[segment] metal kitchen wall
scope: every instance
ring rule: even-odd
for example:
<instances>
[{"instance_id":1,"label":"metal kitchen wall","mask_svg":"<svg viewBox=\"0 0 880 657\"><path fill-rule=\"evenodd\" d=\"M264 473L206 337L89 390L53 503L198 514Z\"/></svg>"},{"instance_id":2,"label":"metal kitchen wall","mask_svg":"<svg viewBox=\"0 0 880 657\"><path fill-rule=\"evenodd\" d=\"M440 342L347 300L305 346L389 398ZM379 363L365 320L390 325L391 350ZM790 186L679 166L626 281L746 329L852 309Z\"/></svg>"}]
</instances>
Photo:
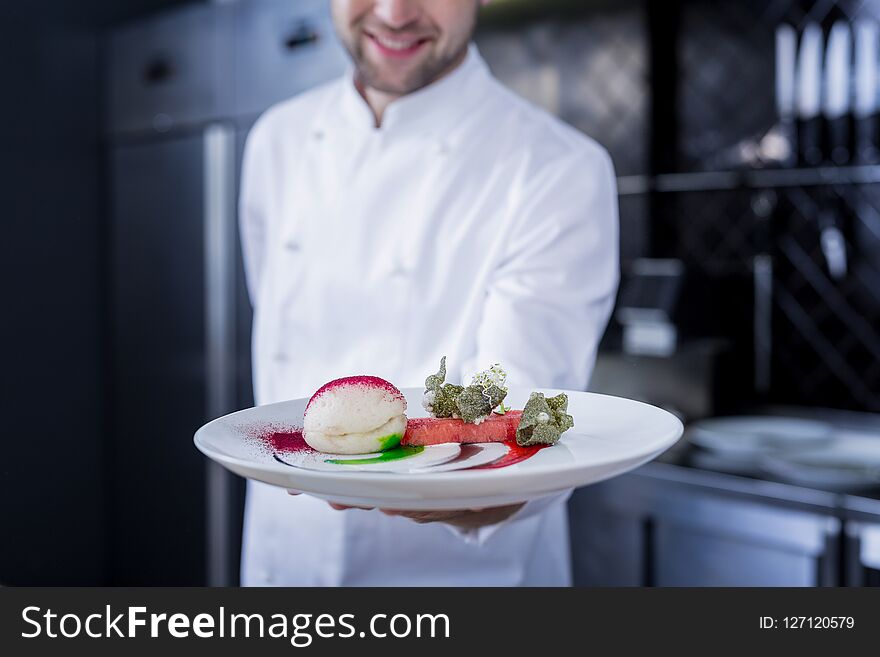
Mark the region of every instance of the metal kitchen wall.
<instances>
[{"instance_id":1,"label":"metal kitchen wall","mask_svg":"<svg viewBox=\"0 0 880 657\"><path fill-rule=\"evenodd\" d=\"M823 118L817 158L802 151L812 118L786 116L789 101L797 108L803 77L795 80L794 99L780 99L779 79L784 73L773 66L784 58L774 50L779 24L790 25L802 46L807 32L814 29L825 43L826 63L832 57L832 32L842 28L854 51L860 48L857 32L864 26L876 30L880 7L877 2L777 2L683 3L680 10L677 44L676 130L669 148L676 154L675 170L693 173L660 182L674 188L663 196L664 211L657 214L655 228L670 235L663 245L706 276L752 277L760 299L762 262L769 267L772 282L765 289L772 309L766 319L770 342L754 345L760 367L762 350L766 361L766 380L756 377L757 398L762 401L874 411L880 410L880 249L880 171L875 146L856 143L863 126L875 133L877 118L876 68L868 82L869 104L862 117L853 105L862 82L855 67L840 83L850 90L849 107L841 120L850 134L843 137L844 157L836 156L832 119ZM801 138L792 140L791 163L756 160L748 155L769 133L790 121L797 122ZM828 76L827 64L820 99L825 116L836 81Z\"/></svg>"},{"instance_id":2,"label":"metal kitchen wall","mask_svg":"<svg viewBox=\"0 0 880 657\"><path fill-rule=\"evenodd\" d=\"M858 30L876 30L880 9L876 1L682 0L674 2L573 3L561 1L543 4L543 11L526 2L497 3L492 20L484 23L481 42L492 67L507 83L600 140L610 150L618 172L621 197L621 253L625 274L639 258L675 258L683 262L686 281L678 315L681 333L692 338L719 337L726 346L716 375L714 412L734 412L752 405L780 403L880 411L880 170L876 147L862 149L854 144L862 127L870 128L876 141L877 110L876 69L872 77L868 108L848 108L839 122L852 155L841 158L822 151L829 137L825 120L798 116L800 80L791 80L788 101L779 99L776 47L780 25L790 26L792 58L800 56L805 31L818 33L818 47L828 49L831 31L839 28L856 50ZM802 134L818 129L818 158L798 156L797 126ZM851 105L861 82L851 61L842 92ZM829 96L827 80L814 82L820 114ZM786 159L771 151L789 149Z\"/></svg>"},{"instance_id":3,"label":"metal kitchen wall","mask_svg":"<svg viewBox=\"0 0 880 657\"><path fill-rule=\"evenodd\" d=\"M340 73L344 60L333 38L326 1L250 0L234 3L192 5L115 29L107 41L107 152L111 190L110 207L113 359L111 460L118 474L111 486L111 581L130 584L236 583L243 483L219 468L208 466L192 445L193 430L209 419L252 404L250 372L250 309L244 282L236 226L236 192L242 148L250 125L266 107Z\"/></svg>"}]
</instances>

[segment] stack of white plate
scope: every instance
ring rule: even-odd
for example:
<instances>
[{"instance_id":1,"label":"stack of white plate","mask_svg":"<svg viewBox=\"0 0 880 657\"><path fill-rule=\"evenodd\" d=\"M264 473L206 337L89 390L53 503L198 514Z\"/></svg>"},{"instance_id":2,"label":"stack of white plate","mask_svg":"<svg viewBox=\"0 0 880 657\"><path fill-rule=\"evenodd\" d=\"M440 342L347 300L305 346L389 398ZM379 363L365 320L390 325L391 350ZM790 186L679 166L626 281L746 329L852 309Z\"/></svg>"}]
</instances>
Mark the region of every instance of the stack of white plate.
<instances>
[{"instance_id":1,"label":"stack of white plate","mask_svg":"<svg viewBox=\"0 0 880 657\"><path fill-rule=\"evenodd\" d=\"M766 456L761 461L761 466L764 471L776 477L801 485L838 491L880 487L880 435L850 432L836 432L834 441L826 446L818 448Z\"/></svg>"},{"instance_id":2,"label":"stack of white plate","mask_svg":"<svg viewBox=\"0 0 880 657\"><path fill-rule=\"evenodd\" d=\"M769 416L743 416L708 419L689 426L690 441L702 449L694 457L695 465L744 474L767 474L790 483L828 490L848 490L880 487L880 434L839 430L822 421L791 417Z\"/></svg>"}]
</instances>

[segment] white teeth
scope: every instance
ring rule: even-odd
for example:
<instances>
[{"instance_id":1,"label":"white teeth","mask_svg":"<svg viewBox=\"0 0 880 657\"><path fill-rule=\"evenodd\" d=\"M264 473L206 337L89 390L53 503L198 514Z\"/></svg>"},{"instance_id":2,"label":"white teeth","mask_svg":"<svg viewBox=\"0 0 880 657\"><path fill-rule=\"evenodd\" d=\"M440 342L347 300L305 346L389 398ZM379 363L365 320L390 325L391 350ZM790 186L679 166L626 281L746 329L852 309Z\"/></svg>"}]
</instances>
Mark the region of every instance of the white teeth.
<instances>
[{"instance_id":1,"label":"white teeth","mask_svg":"<svg viewBox=\"0 0 880 657\"><path fill-rule=\"evenodd\" d=\"M416 40L408 41L403 41L377 36L376 39L383 47L394 50L405 50L410 48L416 44Z\"/></svg>"}]
</instances>

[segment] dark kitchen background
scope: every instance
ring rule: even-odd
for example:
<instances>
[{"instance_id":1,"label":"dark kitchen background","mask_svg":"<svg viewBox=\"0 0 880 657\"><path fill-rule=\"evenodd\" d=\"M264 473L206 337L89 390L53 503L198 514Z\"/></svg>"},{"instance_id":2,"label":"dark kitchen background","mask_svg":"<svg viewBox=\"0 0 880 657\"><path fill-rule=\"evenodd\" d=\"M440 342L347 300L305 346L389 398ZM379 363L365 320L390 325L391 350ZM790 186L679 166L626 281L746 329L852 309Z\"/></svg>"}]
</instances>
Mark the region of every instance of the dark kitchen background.
<instances>
[{"instance_id":1,"label":"dark kitchen background","mask_svg":"<svg viewBox=\"0 0 880 657\"><path fill-rule=\"evenodd\" d=\"M684 440L659 460L620 478L576 491L569 506L576 585L880 585L880 77L880 1L603 0L496 0L485 9L477 43L492 69L506 84L600 141L611 153L619 176L622 282L615 314L604 339L590 389L646 400L676 412L689 426ZM235 204L241 148L249 127L266 107L340 73L344 62L323 0L234 0L223 2L59 0L37 3L2 3L0 53L3 87L0 175L6 203L2 235L2 453L0 457L0 584L236 584L243 482L209 465L192 445L193 430L211 418L252 404L249 361L250 317L238 250Z\"/></svg>"}]
</instances>

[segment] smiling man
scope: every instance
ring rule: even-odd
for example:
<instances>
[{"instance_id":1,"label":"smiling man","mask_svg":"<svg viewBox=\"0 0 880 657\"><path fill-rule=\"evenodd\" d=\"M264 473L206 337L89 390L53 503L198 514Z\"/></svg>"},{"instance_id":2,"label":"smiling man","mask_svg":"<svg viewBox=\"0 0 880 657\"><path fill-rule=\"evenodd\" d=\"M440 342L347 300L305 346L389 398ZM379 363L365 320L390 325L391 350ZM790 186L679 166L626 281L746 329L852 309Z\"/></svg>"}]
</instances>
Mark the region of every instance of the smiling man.
<instances>
[{"instance_id":1,"label":"smiling man","mask_svg":"<svg viewBox=\"0 0 880 657\"><path fill-rule=\"evenodd\" d=\"M400 386L420 386L446 354L449 380L462 380L498 361L507 369L510 385L585 389L618 284L616 182L607 153L592 140L505 90L492 76L471 41L480 4L479 0L332 0L337 33L351 56L352 70L342 78L272 107L254 126L245 151L240 218L248 286L255 311L253 352L256 401L261 404L308 396L329 379L361 373L383 377ZM571 581L564 494L521 505L435 513L333 508L319 500L249 481L241 579L244 585L564 585Z\"/></svg>"},{"instance_id":2,"label":"smiling man","mask_svg":"<svg viewBox=\"0 0 880 657\"><path fill-rule=\"evenodd\" d=\"M356 84L380 122L383 110L394 99L424 87L460 65L467 55L469 42L475 28L479 3L454 0L447 2L415 2L385 3L361 2L355 1L333 3L334 16L340 38L355 63L357 71Z\"/></svg>"}]
</instances>

